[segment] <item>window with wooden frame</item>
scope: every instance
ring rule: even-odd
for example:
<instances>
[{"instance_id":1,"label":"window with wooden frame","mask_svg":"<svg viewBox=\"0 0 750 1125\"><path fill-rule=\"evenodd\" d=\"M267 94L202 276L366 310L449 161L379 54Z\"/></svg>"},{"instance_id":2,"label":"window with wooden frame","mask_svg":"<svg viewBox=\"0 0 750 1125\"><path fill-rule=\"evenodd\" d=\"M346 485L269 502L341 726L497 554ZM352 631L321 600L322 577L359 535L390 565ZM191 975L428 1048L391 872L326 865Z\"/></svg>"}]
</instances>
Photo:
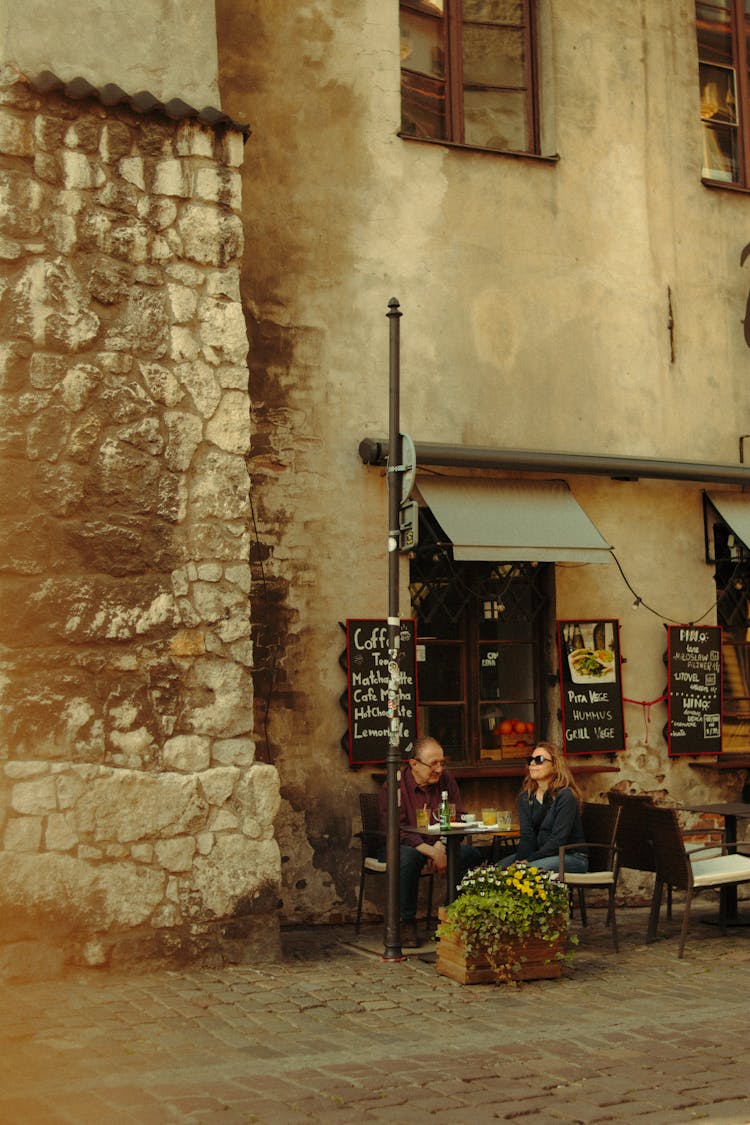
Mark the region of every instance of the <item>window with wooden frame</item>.
<instances>
[{"instance_id":1,"label":"window with wooden frame","mask_svg":"<svg viewBox=\"0 0 750 1125\"><path fill-rule=\"evenodd\" d=\"M420 510L419 546L410 559L410 587L413 611L417 621L417 644L419 679L419 732L437 738L453 764L474 765L525 758L536 737L541 737L548 719L543 681L544 647L552 601L553 566L531 562L510 563L454 562L450 546L428 509Z\"/></svg>"},{"instance_id":2,"label":"window with wooden frame","mask_svg":"<svg viewBox=\"0 0 750 1125\"><path fill-rule=\"evenodd\" d=\"M402 135L491 150L540 154L540 137L534 15L534 0L400 0L401 55Z\"/></svg>"},{"instance_id":3,"label":"window with wooden frame","mask_svg":"<svg viewBox=\"0 0 750 1125\"><path fill-rule=\"evenodd\" d=\"M712 2L696 2L696 23L699 65L700 109L703 145L702 177L706 180L750 188L750 75L748 71L748 37L750 33L750 3L746 0L712 0Z\"/></svg>"}]
</instances>

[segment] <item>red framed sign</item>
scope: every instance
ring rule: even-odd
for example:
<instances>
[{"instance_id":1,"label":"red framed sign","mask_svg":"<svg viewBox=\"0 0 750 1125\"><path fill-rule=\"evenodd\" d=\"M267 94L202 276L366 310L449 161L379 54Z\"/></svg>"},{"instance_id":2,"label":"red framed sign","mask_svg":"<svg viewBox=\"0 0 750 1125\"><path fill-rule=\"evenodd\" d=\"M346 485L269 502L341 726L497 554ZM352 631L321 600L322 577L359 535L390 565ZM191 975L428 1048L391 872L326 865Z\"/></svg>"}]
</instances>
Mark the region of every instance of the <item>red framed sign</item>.
<instances>
[{"instance_id":1,"label":"red framed sign","mask_svg":"<svg viewBox=\"0 0 750 1125\"><path fill-rule=\"evenodd\" d=\"M386 619L346 619L347 688L348 696L348 749L351 765L385 763L389 746L390 724L387 708L389 677L388 623ZM403 756L410 753L417 735L416 623L414 619L400 619L400 743Z\"/></svg>"},{"instance_id":2,"label":"red framed sign","mask_svg":"<svg viewBox=\"0 0 750 1125\"><path fill-rule=\"evenodd\" d=\"M722 630L720 626L682 626L668 626L668 714L667 735L669 756L721 753L722 748L722 718L723 696L722 659Z\"/></svg>"},{"instance_id":3,"label":"red framed sign","mask_svg":"<svg viewBox=\"0 0 750 1125\"><path fill-rule=\"evenodd\" d=\"M561 699L563 748L566 754L610 753L624 750L625 742L619 625L619 620L578 620L557 621L558 653Z\"/></svg>"}]
</instances>

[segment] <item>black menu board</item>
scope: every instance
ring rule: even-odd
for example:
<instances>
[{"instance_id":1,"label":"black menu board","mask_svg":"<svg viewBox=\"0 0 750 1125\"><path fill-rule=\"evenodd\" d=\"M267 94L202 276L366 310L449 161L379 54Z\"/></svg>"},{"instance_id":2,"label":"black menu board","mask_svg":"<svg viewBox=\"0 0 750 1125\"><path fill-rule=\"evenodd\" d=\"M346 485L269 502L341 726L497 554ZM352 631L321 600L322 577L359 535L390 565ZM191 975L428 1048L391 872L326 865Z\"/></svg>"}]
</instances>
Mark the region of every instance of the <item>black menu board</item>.
<instances>
[{"instance_id":1,"label":"black menu board","mask_svg":"<svg viewBox=\"0 0 750 1125\"><path fill-rule=\"evenodd\" d=\"M563 748L566 754L584 754L617 752L625 748L619 625L618 620L557 621L559 669L560 676Z\"/></svg>"},{"instance_id":2,"label":"black menu board","mask_svg":"<svg viewBox=\"0 0 750 1125\"><path fill-rule=\"evenodd\" d=\"M722 752L722 646L720 626L669 626L668 631L668 751L670 756Z\"/></svg>"},{"instance_id":3,"label":"black menu board","mask_svg":"<svg viewBox=\"0 0 750 1125\"><path fill-rule=\"evenodd\" d=\"M349 734L348 743L350 762L354 764L385 763L389 746L390 720L388 713L389 659L387 620L378 619L347 619L346 624ZM399 658L400 682L400 747L403 755L410 753L417 734L416 628L414 619L402 619L400 623L400 654Z\"/></svg>"}]
</instances>

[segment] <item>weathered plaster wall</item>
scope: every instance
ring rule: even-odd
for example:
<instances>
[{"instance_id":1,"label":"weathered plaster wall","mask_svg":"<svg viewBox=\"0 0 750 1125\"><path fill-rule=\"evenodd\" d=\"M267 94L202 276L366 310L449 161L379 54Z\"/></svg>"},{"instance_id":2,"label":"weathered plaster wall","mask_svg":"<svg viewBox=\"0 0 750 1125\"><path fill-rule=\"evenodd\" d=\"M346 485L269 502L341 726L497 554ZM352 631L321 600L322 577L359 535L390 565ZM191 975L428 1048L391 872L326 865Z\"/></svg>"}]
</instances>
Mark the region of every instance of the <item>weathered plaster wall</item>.
<instances>
[{"instance_id":1,"label":"weathered plaster wall","mask_svg":"<svg viewBox=\"0 0 750 1125\"><path fill-rule=\"evenodd\" d=\"M81 75L97 88L113 82L132 94L146 89L164 102L178 97L197 108L218 104L215 16L213 4L195 0L73 0L57 3L46 0L29 0L21 5L11 0L0 0L0 59L32 75L48 69L68 81Z\"/></svg>"},{"instance_id":2,"label":"weathered plaster wall","mask_svg":"<svg viewBox=\"0 0 750 1125\"><path fill-rule=\"evenodd\" d=\"M57 97L40 97L7 69L0 85L0 366L3 410L0 527L0 658L2 662L0 784L0 972L17 971L19 961L47 972L65 958L94 964L163 956L243 959L276 949L279 854L272 827L278 804L277 770L255 757L249 599L250 589L247 456L250 440L246 331L239 296L242 135L233 129L214 132L194 121L175 122Z\"/></svg>"},{"instance_id":3,"label":"weathered plaster wall","mask_svg":"<svg viewBox=\"0 0 750 1125\"><path fill-rule=\"evenodd\" d=\"M738 260L749 237L746 198L703 188L693 3L688 0L642 1L614 9L582 0L543 0L543 103L547 163L400 140L398 4L393 0L315 0L303 5L217 0L222 108L254 129L244 180L245 205L252 216L241 289L251 331L254 423L262 433L250 462L264 588L256 585L258 701L283 787L279 835L284 860L284 916L334 917L352 908L356 883L356 793L374 784L367 771L351 774L338 742L343 729L340 619L386 613L385 491L382 473L362 468L356 453L361 436L387 434L387 302L394 294L402 302L402 428L424 441L733 463L750 414L749 359L741 327L748 285ZM570 486L606 537L645 602L679 621L710 611L715 591L704 560L699 487L577 479ZM626 697L649 701L663 692L662 617L632 610L632 595L614 566L557 568L558 613L622 618ZM646 738L641 706L628 704L628 749L619 760L621 772L586 783L591 796L617 783L682 799L737 791L738 776L700 773L666 759L663 709L655 709Z\"/></svg>"}]
</instances>

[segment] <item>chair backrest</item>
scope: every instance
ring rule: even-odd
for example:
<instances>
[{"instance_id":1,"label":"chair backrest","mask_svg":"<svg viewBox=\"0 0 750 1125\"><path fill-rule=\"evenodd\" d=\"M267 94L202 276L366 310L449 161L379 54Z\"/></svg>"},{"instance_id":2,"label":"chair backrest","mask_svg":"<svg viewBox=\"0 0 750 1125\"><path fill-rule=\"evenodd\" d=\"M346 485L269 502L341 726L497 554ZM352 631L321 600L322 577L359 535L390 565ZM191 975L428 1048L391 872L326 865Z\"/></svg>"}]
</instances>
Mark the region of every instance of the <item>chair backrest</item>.
<instances>
[{"instance_id":1,"label":"chair backrest","mask_svg":"<svg viewBox=\"0 0 750 1125\"><path fill-rule=\"evenodd\" d=\"M669 885L681 889L687 889L691 882L690 861L685 848L680 825L676 811L671 808L662 808L652 805L646 807L648 835L652 845L655 870L658 878Z\"/></svg>"},{"instance_id":2,"label":"chair backrest","mask_svg":"<svg viewBox=\"0 0 750 1125\"><path fill-rule=\"evenodd\" d=\"M617 835L620 866L647 872L655 870L654 859L647 828L647 809L653 806L653 799L646 795L633 795L610 791L608 795L608 802L612 805L620 808L621 812Z\"/></svg>"},{"instance_id":3,"label":"chair backrest","mask_svg":"<svg viewBox=\"0 0 750 1125\"><path fill-rule=\"evenodd\" d=\"M377 857L379 850L385 841L385 836L382 830L381 825L379 802L379 794L361 793L359 799L362 824L362 834L363 854L368 857Z\"/></svg>"},{"instance_id":4,"label":"chair backrest","mask_svg":"<svg viewBox=\"0 0 750 1125\"><path fill-rule=\"evenodd\" d=\"M616 841L616 834L620 811L616 806L605 804L589 802L584 802L581 809L581 816L584 838L587 843L612 846ZM599 871L611 869L611 855L600 848L590 850L588 867L589 871Z\"/></svg>"}]
</instances>

